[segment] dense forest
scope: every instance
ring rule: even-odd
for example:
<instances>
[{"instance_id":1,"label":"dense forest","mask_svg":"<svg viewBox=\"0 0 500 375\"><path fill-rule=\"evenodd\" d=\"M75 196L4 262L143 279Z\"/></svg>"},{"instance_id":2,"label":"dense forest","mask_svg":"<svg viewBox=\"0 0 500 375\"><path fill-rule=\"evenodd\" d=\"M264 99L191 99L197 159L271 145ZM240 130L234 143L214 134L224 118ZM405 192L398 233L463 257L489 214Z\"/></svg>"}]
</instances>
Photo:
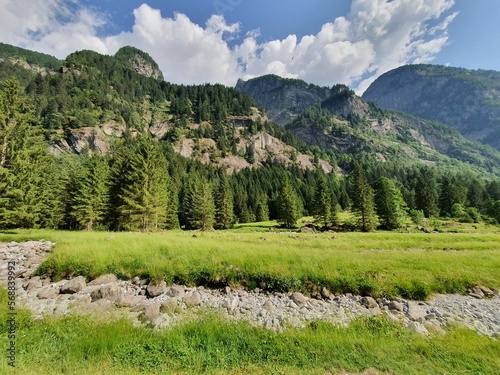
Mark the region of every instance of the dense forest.
<instances>
[{"instance_id":1,"label":"dense forest","mask_svg":"<svg viewBox=\"0 0 500 375\"><path fill-rule=\"evenodd\" d=\"M457 167L451 171L422 164L398 163L397 159L383 163L370 156L370 150L353 150L348 154L329 149L308 146L295 136L272 122L258 123L249 120L246 130L236 138L231 117L249 117L256 105L251 98L234 89L218 85L182 86L139 74L127 65L127 58L100 55L88 50L69 55L58 72L5 79L0 82L0 228L52 228L69 229L147 231L181 228L186 229L227 229L237 223L276 220L284 227L293 228L302 216L312 216L317 229L352 230L397 229L405 226L409 219L418 224L431 217L450 217L467 222L487 221L500 223L500 181L494 176L471 167ZM312 157L314 168L302 168L297 164L285 164L270 158L257 164L252 146L243 155L251 166L230 174L217 165L182 156L174 150L173 144L186 137L213 139L223 154L237 154L237 144L259 132L266 132ZM124 124L126 130L122 137L113 140L110 151L104 156L89 150L78 155L70 153L60 155L50 154L48 145L55 135L73 129L96 126L107 121ZM352 117L344 124L334 123L320 107L314 107L296 120L296 124L315 122L318 128L329 129L337 136L348 134L363 121ZM160 139L154 138L148 129L160 118L168 119L170 130ZM320 166L320 158L324 158L336 168L328 174ZM341 211L351 211L356 219L338 219Z\"/></svg>"}]
</instances>

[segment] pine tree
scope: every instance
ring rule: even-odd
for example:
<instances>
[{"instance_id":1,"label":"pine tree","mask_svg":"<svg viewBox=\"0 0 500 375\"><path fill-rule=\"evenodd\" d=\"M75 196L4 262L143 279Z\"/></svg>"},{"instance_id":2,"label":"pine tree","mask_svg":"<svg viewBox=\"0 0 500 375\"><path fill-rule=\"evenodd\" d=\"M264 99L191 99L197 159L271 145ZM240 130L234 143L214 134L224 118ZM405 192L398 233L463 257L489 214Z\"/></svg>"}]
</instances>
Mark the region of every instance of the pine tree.
<instances>
[{"instance_id":1,"label":"pine tree","mask_svg":"<svg viewBox=\"0 0 500 375\"><path fill-rule=\"evenodd\" d=\"M114 179L112 191L118 194L117 208L118 220L118 227L122 229L147 231L163 229L166 223L168 202L168 182L169 178L166 166L166 160L157 142L148 136L139 136L122 146L129 149L118 155L119 159L116 164L116 168L113 174ZM116 174L122 172L121 176Z\"/></svg>"},{"instance_id":2,"label":"pine tree","mask_svg":"<svg viewBox=\"0 0 500 375\"><path fill-rule=\"evenodd\" d=\"M187 214L189 221L191 227L205 231L213 228L215 221L215 205L210 184L206 178L194 178L192 184L188 191L187 202Z\"/></svg>"},{"instance_id":3,"label":"pine tree","mask_svg":"<svg viewBox=\"0 0 500 375\"><path fill-rule=\"evenodd\" d=\"M402 227L405 215L403 208L406 205L402 197L401 191L397 187L393 181L387 178L383 177L378 180L376 186L375 199L377 215L379 216L380 224L385 229L392 230Z\"/></svg>"},{"instance_id":4,"label":"pine tree","mask_svg":"<svg viewBox=\"0 0 500 375\"><path fill-rule=\"evenodd\" d=\"M35 121L32 107L28 103L25 98L21 97L19 85L16 81L9 80L4 82L0 91L0 227L21 227L30 228L50 225L55 227L55 216L57 205L56 197L51 189L54 185L54 160L48 151L40 129Z\"/></svg>"},{"instance_id":5,"label":"pine tree","mask_svg":"<svg viewBox=\"0 0 500 375\"><path fill-rule=\"evenodd\" d=\"M320 174L317 181L314 195L313 204L313 210L314 220L322 226L327 227L331 223L332 215L332 206L331 208L332 201L331 197L332 193L328 188L326 180L324 174Z\"/></svg>"},{"instance_id":6,"label":"pine tree","mask_svg":"<svg viewBox=\"0 0 500 375\"><path fill-rule=\"evenodd\" d=\"M300 216L298 204L298 196L287 175L285 178L280 190L280 194L278 198L278 222L282 224L286 228L294 228L296 225L296 223Z\"/></svg>"},{"instance_id":7,"label":"pine tree","mask_svg":"<svg viewBox=\"0 0 500 375\"><path fill-rule=\"evenodd\" d=\"M374 229L376 225L376 220L374 204L374 193L366 178L364 171L359 164L356 164L351 177L351 199L353 203L353 210L357 220L359 228L363 231L370 231Z\"/></svg>"},{"instance_id":8,"label":"pine tree","mask_svg":"<svg viewBox=\"0 0 500 375\"><path fill-rule=\"evenodd\" d=\"M215 217L215 229L228 229L232 227L234 223L233 196L227 177L224 173L219 176L219 185L215 195L216 216Z\"/></svg>"},{"instance_id":9,"label":"pine tree","mask_svg":"<svg viewBox=\"0 0 500 375\"><path fill-rule=\"evenodd\" d=\"M429 169L422 169L418 175L416 184L415 189L415 196L416 210L423 210L425 217L437 216L439 213L439 209L437 206L438 195L437 191L436 182L434 175Z\"/></svg>"},{"instance_id":10,"label":"pine tree","mask_svg":"<svg viewBox=\"0 0 500 375\"><path fill-rule=\"evenodd\" d=\"M93 230L95 226L103 224L108 210L109 194L109 166L104 158L97 155L90 156L84 156L81 173L76 178L75 185L75 189L72 201L72 215L80 227L88 231Z\"/></svg>"}]
</instances>

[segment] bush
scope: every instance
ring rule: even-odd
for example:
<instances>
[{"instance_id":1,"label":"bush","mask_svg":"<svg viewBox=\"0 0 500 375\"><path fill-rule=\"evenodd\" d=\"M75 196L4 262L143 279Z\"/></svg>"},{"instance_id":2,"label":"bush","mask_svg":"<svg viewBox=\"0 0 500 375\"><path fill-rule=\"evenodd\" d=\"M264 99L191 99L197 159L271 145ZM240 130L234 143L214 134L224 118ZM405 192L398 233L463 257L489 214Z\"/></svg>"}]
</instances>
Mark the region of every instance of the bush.
<instances>
[{"instance_id":1,"label":"bush","mask_svg":"<svg viewBox=\"0 0 500 375\"><path fill-rule=\"evenodd\" d=\"M423 211L421 210L410 210L409 215L413 223L417 225L421 225L423 223L425 216Z\"/></svg>"}]
</instances>

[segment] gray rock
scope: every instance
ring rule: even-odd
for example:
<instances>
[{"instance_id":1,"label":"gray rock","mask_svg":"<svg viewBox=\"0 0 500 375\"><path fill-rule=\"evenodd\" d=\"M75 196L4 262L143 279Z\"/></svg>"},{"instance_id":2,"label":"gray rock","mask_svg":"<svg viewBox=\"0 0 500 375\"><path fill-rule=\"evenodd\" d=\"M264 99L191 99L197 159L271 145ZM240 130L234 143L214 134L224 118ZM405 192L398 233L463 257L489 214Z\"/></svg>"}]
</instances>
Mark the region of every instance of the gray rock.
<instances>
[{"instance_id":1,"label":"gray rock","mask_svg":"<svg viewBox=\"0 0 500 375\"><path fill-rule=\"evenodd\" d=\"M37 298L42 300L45 299L52 299L56 297L59 291L58 289L49 287L40 291L37 295Z\"/></svg>"},{"instance_id":2,"label":"gray rock","mask_svg":"<svg viewBox=\"0 0 500 375\"><path fill-rule=\"evenodd\" d=\"M408 310L407 314L410 319L414 321L417 321L425 318L426 314L426 311L419 306L418 303L409 300L408 305Z\"/></svg>"},{"instance_id":3,"label":"gray rock","mask_svg":"<svg viewBox=\"0 0 500 375\"><path fill-rule=\"evenodd\" d=\"M378 305L376 301L371 297L362 297L360 302L361 302L362 305L369 309L371 309L377 307L378 307Z\"/></svg>"},{"instance_id":4,"label":"gray rock","mask_svg":"<svg viewBox=\"0 0 500 375\"><path fill-rule=\"evenodd\" d=\"M167 290L167 286L165 281L160 281L162 282L158 283L151 281L147 287L146 292L147 290L147 295L152 298L156 297L166 292Z\"/></svg>"},{"instance_id":5,"label":"gray rock","mask_svg":"<svg viewBox=\"0 0 500 375\"><path fill-rule=\"evenodd\" d=\"M113 274L108 274L100 276L99 277L93 280L86 285L90 286L95 286L107 284L115 283L118 281L117 277Z\"/></svg>"},{"instance_id":6,"label":"gray rock","mask_svg":"<svg viewBox=\"0 0 500 375\"><path fill-rule=\"evenodd\" d=\"M390 310L394 310L399 312L403 312L404 306L401 302L394 301L390 301L387 306Z\"/></svg>"},{"instance_id":7,"label":"gray rock","mask_svg":"<svg viewBox=\"0 0 500 375\"><path fill-rule=\"evenodd\" d=\"M27 291L29 292L35 289L38 289L42 287L43 285L42 281L41 281L40 277L36 276L29 279L23 283L23 288Z\"/></svg>"},{"instance_id":8,"label":"gray rock","mask_svg":"<svg viewBox=\"0 0 500 375\"><path fill-rule=\"evenodd\" d=\"M307 303L308 299L308 298L301 293L297 292L295 292L290 295L290 299L299 306L305 305Z\"/></svg>"},{"instance_id":9,"label":"gray rock","mask_svg":"<svg viewBox=\"0 0 500 375\"><path fill-rule=\"evenodd\" d=\"M154 304L149 304L145 306L142 313L141 314L141 319L146 322L153 322L160 314L160 308L161 304L159 303L152 303Z\"/></svg>"},{"instance_id":10,"label":"gray rock","mask_svg":"<svg viewBox=\"0 0 500 375\"><path fill-rule=\"evenodd\" d=\"M84 289L86 287L86 283L84 278L83 276L79 276L73 279L72 279L63 285L61 286L60 291L61 294L72 294L77 293Z\"/></svg>"},{"instance_id":11,"label":"gray rock","mask_svg":"<svg viewBox=\"0 0 500 375\"><path fill-rule=\"evenodd\" d=\"M329 290L325 287L323 287L321 291L321 296L326 299L329 299L331 296L331 294Z\"/></svg>"},{"instance_id":12,"label":"gray rock","mask_svg":"<svg viewBox=\"0 0 500 375\"><path fill-rule=\"evenodd\" d=\"M118 285L119 284L115 282L113 283L104 285L98 288L91 292L90 296L91 296L92 301L95 301L101 299L106 299L112 301L116 301L116 299L123 293Z\"/></svg>"},{"instance_id":13,"label":"gray rock","mask_svg":"<svg viewBox=\"0 0 500 375\"><path fill-rule=\"evenodd\" d=\"M201 304L201 294L197 291L195 291L195 292L187 294L184 298L184 303L189 307L197 306Z\"/></svg>"},{"instance_id":14,"label":"gray rock","mask_svg":"<svg viewBox=\"0 0 500 375\"><path fill-rule=\"evenodd\" d=\"M166 293L168 296L177 298L182 299L185 295L185 289L183 286L177 285L172 285L167 291Z\"/></svg>"}]
</instances>

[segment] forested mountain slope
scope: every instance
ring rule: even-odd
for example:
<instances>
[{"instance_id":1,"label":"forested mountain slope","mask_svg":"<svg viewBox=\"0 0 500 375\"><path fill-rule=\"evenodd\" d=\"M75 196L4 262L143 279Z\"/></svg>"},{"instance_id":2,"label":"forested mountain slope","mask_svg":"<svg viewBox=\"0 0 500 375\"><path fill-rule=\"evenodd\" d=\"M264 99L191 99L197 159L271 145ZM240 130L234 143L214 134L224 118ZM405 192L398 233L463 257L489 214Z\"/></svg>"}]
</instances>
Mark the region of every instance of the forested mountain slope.
<instances>
[{"instance_id":1,"label":"forested mountain slope","mask_svg":"<svg viewBox=\"0 0 500 375\"><path fill-rule=\"evenodd\" d=\"M220 85L183 86L163 81L156 64L147 54L127 46L112 57L89 51L79 51L68 56L58 69L43 71L26 63L10 71L8 79L0 82L0 227L51 227L71 229L156 230L181 227L187 229L228 228L237 223L276 219L285 227L293 227L301 215L312 215L318 228L371 230L379 225L387 229L399 228L412 210L428 217L438 215L457 215L464 220L478 220L482 216L493 219L500 207L500 184L494 176L500 164L500 159L495 151L464 140L459 134L442 125L430 123L404 115L386 111L364 102L344 85L321 88L296 80L286 80L276 77L266 78L269 91L276 83L279 93L273 102L277 111L293 119L286 129L268 118L251 97L237 90ZM356 223L341 223L337 216L340 209L354 211ZM392 209L375 213L376 203L389 199ZM290 84L296 94L290 102L286 93ZM33 53L35 60L42 61L46 56Z\"/></svg>"},{"instance_id":2,"label":"forested mountain slope","mask_svg":"<svg viewBox=\"0 0 500 375\"><path fill-rule=\"evenodd\" d=\"M423 118L443 123L452 126L463 134L467 138L491 145L500 150L500 72L495 71L473 70L434 65L407 65L386 73L373 82L363 95L363 100L372 101L384 108L399 110Z\"/></svg>"}]
</instances>

